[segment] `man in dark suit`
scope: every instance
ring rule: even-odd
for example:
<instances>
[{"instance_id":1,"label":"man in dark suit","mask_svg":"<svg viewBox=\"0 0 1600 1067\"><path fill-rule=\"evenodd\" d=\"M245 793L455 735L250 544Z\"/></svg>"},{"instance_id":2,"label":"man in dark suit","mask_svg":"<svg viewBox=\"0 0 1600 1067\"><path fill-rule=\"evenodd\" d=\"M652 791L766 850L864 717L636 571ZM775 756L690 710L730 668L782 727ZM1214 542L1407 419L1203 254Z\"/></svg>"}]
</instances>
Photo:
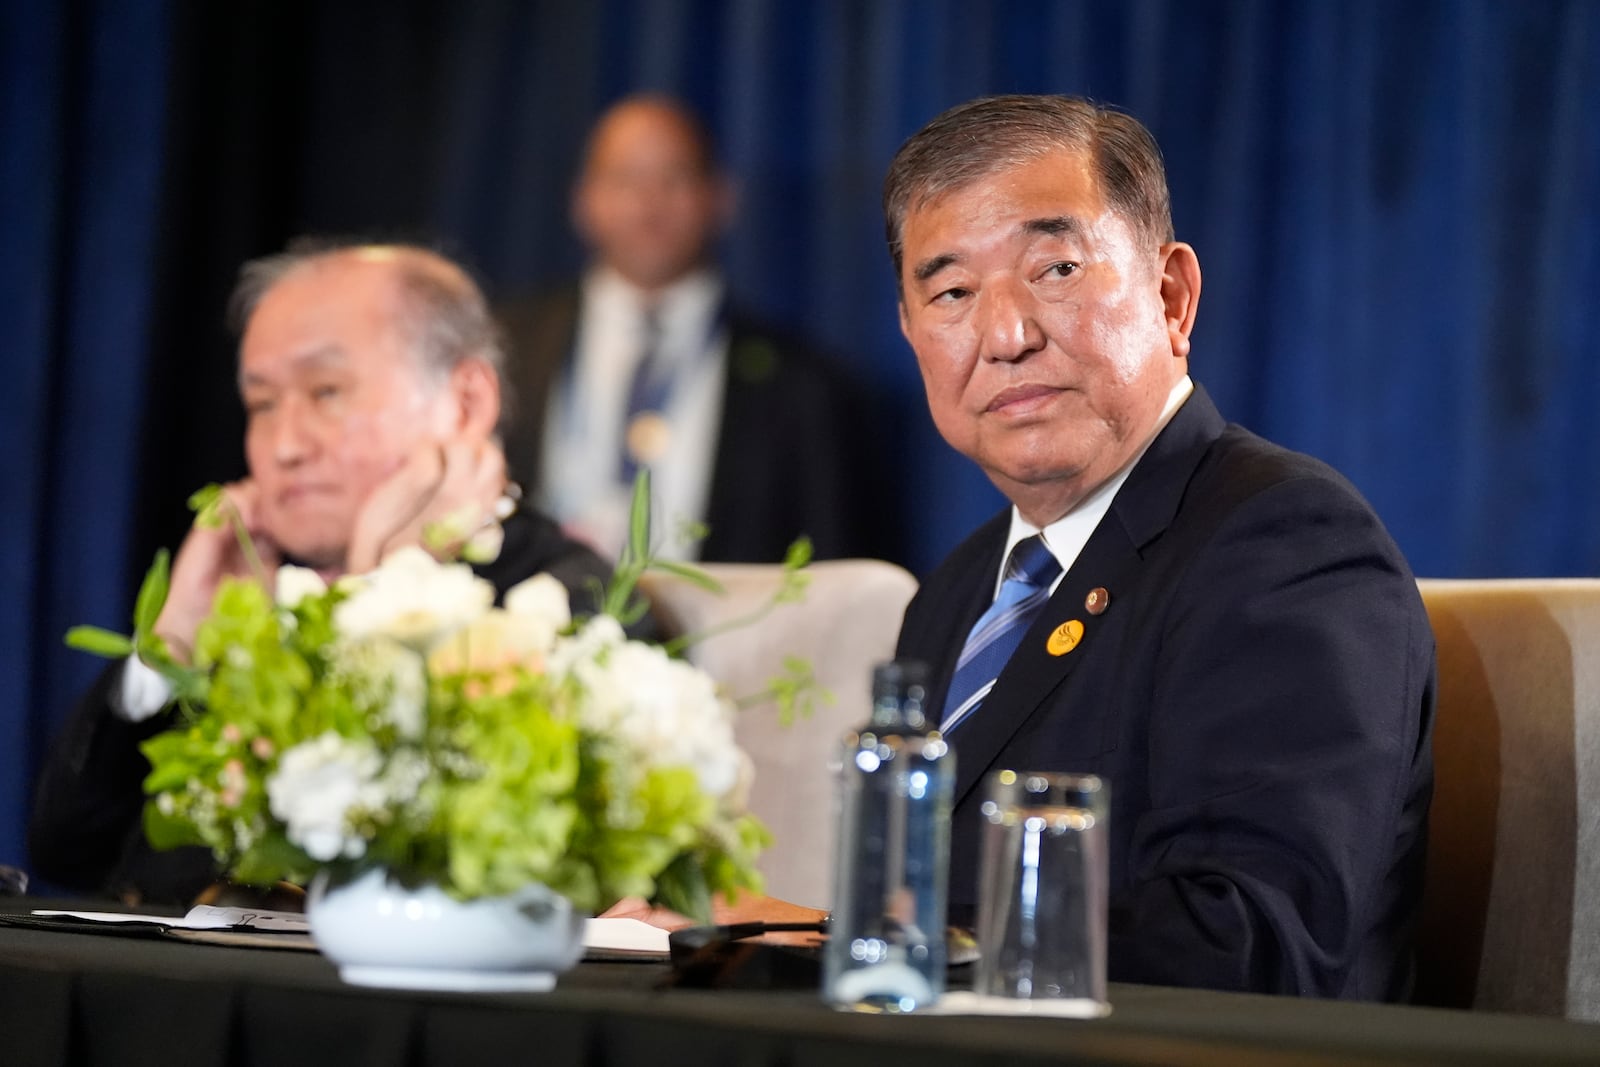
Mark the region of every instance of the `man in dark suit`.
<instances>
[{"instance_id":1,"label":"man in dark suit","mask_svg":"<svg viewBox=\"0 0 1600 1067\"><path fill-rule=\"evenodd\" d=\"M874 535L870 524L883 510L863 469L873 451L858 442L868 423L860 390L829 360L738 311L712 261L712 246L731 214L730 186L714 162L709 138L696 119L674 101L634 96L609 109L592 133L573 197L573 219L595 260L578 284L499 307L510 344L510 379L523 416L506 440L510 469L569 530L611 555L622 543L632 476L639 465L651 466L662 533L702 522L709 530L704 542L680 541L666 553L720 561L776 561L795 536L809 534L818 556L894 554L894 546Z\"/></svg>"},{"instance_id":2,"label":"man in dark suit","mask_svg":"<svg viewBox=\"0 0 1600 1067\"><path fill-rule=\"evenodd\" d=\"M1201 277L1194 249L1173 240L1165 178L1156 144L1133 118L1063 97L1001 97L969 102L937 118L900 148L884 187L904 332L923 372L931 414L945 439L980 465L1013 504L950 554L906 610L898 653L932 664L928 699L958 757L950 894L953 917L970 918L977 890L979 812L987 776L995 770L1093 772L1111 783L1108 974L1117 980L1365 999L1397 999L1407 992L1431 781L1434 656L1430 627L1406 562L1364 499L1332 469L1228 425L1187 373Z\"/></svg>"},{"instance_id":3,"label":"man in dark suit","mask_svg":"<svg viewBox=\"0 0 1600 1067\"><path fill-rule=\"evenodd\" d=\"M424 543L424 530L453 527L498 593L539 572L552 574L567 587L577 609L593 611L588 586L610 578L609 568L588 549L572 541L546 516L516 507L498 441L501 355L492 318L475 283L453 263L417 247L363 246L295 251L246 264L233 304L241 336L238 379L247 414L246 453L251 476L226 488L227 501L249 533L266 575L287 559L319 571L327 579L368 570L396 548ZM156 853L142 834L143 780L150 770L138 743L173 725L170 688L153 669L134 658L110 666L75 710L46 758L29 827L33 871L48 882L137 901L184 905L216 876L210 853L196 847ZM189 533L175 560L169 595L155 629L175 655L185 658L223 578L255 573L230 527L196 528Z\"/></svg>"}]
</instances>

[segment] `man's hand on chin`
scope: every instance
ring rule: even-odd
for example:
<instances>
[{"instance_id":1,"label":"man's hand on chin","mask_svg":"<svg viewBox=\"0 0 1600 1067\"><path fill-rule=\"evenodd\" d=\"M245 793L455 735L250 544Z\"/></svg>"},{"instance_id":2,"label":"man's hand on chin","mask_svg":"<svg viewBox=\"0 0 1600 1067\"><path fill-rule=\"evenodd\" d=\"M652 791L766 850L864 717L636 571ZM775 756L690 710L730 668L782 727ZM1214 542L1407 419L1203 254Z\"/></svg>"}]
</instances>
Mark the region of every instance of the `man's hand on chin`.
<instances>
[{"instance_id":1,"label":"man's hand on chin","mask_svg":"<svg viewBox=\"0 0 1600 1067\"><path fill-rule=\"evenodd\" d=\"M375 569L389 553L411 544L435 549L424 541L430 528L442 526L453 531L451 548L457 548L489 517L506 484L504 455L493 441L441 443L429 440L409 454L397 470L370 492L355 520L347 557L347 571L358 574Z\"/></svg>"},{"instance_id":2,"label":"man's hand on chin","mask_svg":"<svg viewBox=\"0 0 1600 1067\"><path fill-rule=\"evenodd\" d=\"M712 923L726 925L753 922L778 923L819 923L826 916L826 911L792 903L775 897L746 892L731 901L720 894L713 898ZM695 921L670 909L655 907L638 898L627 898L607 910L602 918L633 918L663 929L672 930L698 925ZM775 931L754 939L770 943L805 945L818 943L821 935L812 931Z\"/></svg>"},{"instance_id":3,"label":"man's hand on chin","mask_svg":"<svg viewBox=\"0 0 1600 1067\"><path fill-rule=\"evenodd\" d=\"M193 526L183 542L173 564L168 596L153 630L168 642L169 651L182 661L189 659L197 626L210 613L220 582L227 577L256 577L252 563L245 555L235 525L235 520L247 531L260 565L263 581L272 582L280 560L279 550L259 524L259 490L249 479L224 485L223 522L215 527Z\"/></svg>"}]
</instances>

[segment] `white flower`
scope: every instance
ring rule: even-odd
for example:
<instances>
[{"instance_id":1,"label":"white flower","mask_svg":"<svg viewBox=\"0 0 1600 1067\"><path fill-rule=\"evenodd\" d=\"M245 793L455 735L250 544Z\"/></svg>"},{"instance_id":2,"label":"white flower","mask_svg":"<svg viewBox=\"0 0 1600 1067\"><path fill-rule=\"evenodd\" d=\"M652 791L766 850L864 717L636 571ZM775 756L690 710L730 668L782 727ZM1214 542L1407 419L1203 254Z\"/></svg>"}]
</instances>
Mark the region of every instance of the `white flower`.
<instances>
[{"instance_id":1,"label":"white flower","mask_svg":"<svg viewBox=\"0 0 1600 1067\"><path fill-rule=\"evenodd\" d=\"M275 598L278 606L292 610L307 596L319 596L327 591L327 584L315 570L286 564L277 570L275 586Z\"/></svg>"},{"instance_id":2,"label":"white flower","mask_svg":"<svg viewBox=\"0 0 1600 1067\"><path fill-rule=\"evenodd\" d=\"M671 658L660 648L624 639L616 620L602 616L591 621L576 637L560 643L552 659L552 669L570 672L586 690L579 704L580 723L585 729L610 736L626 747L633 759L645 768L679 766L692 768L706 794L720 799L732 793L740 782L743 756L733 737L732 707L719 697L713 679L692 665Z\"/></svg>"},{"instance_id":3,"label":"white flower","mask_svg":"<svg viewBox=\"0 0 1600 1067\"><path fill-rule=\"evenodd\" d=\"M325 863L340 857L358 858L365 853L366 841L352 829L352 815L381 808L388 792L376 781L383 762L375 746L369 740L350 741L331 731L286 750L275 772L266 781L271 813L285 824L287 836L314 860Z\"/></svg>"},{"instance_id":4,"label":"white flower","mask_svg":"<svg viewBox=\"0 0 1600 1067\"><path fill-rule=\"evenodd\" d=\"M559 580L548 574L538 574L514 586L507 591L504 599L505 611L519 618L537 622L548 629L551 643L556 635L571 624L569 593Z\"/></svg>"},{"instance_id":5,"label":"white flower","mask_svg":"<svg viewBox=\"0 0 1600 1067\"><path fill-rule=\"evenodd\" d=\"M428 689L424 660L415 650L389 637L373 636L358 640L341 643L334 653L334 669L350 686L351 695L358 705L375 706L381 718L392 724L402 739L417 740L424 732Z\"/></svg>"},{"instance_id":6,"label":"white flower","mask_svg":"<svg viewBox=\"0 0 1600 1067\"><path fill-rule=\"evenodd\" d=\"M475 576L466 564L440 564L419 547L409 546L390 554L377 569L365 576L349 597L335 608L334 624L346 639L355 639L373 634L390 637L424 652L436 641L476 619L489 609L495 595L491 584Z\"/></svg>"},{"instance_id":7,"label":"white flower","mask_svg":"<svg viewBox=\"0 0 1600 1067\"><path fill-rule=\"evenodd\" d=\"M600 615L592 618L574 635L558 642L550 658L552 673L569 673L580 665L604 658L611 649L626 643L627 638L619 622L611 616Z\"/></svg>"}]
</instances>

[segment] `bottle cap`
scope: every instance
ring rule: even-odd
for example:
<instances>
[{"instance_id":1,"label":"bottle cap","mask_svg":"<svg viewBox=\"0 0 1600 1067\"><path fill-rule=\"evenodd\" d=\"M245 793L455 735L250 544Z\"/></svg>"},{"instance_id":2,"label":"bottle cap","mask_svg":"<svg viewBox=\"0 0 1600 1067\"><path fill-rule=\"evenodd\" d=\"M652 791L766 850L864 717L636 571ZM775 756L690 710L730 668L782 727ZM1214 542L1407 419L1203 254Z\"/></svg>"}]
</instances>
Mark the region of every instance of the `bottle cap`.
<instances>
[{"instance_id":1,"label":"bottle cap","mask_svg":"<svg viewBox=\"0 0 1600 1067\"><path fill-rule=\"evenodd\" d=\"M881 663L875 666L873 674L873 694L875 699L883 696L904 694L919 701L923 699L926 687L927 666L918 660L895 660Z\"/></svg>"}]
</instances>

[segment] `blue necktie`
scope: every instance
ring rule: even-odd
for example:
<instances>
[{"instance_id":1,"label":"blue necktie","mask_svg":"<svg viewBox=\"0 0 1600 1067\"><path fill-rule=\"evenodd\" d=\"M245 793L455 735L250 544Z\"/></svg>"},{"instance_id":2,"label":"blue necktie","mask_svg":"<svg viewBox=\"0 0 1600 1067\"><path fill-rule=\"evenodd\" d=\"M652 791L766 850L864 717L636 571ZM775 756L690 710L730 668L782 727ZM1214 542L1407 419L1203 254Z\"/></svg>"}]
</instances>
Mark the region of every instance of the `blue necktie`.
<instances>
[{"instance_id":1,"label":"blue necktie","mask_svg":"<svg viewBox=\"0 0 1600 1067\"><path fill-rule=\"evenodd\" d=\"M643 414L662 419L672 380L663 364L659 317L655 307L646 307L641 314L641 338L640 355L632 377L623 424L623 435L619 471L619 483L630 487L640 466L648 466L657 456L639 456L634 447L640 442L630 441L630 435L636 432L635 422Z\"/></svg>"},{"instance_id":2,"label":"blue necktie","mask_svg":"<svg viewBox=\"0 0 1600 1067\"><path fill-rule=\"evenodd\" d=\"M971 629L952 677L939 728L947 733L980 705L1041 607L1050 596L1050 587L1063 568L1038 534L1017 543L1009 556L1005 577L995 601Z\"/></svg>"}]
</instances>

